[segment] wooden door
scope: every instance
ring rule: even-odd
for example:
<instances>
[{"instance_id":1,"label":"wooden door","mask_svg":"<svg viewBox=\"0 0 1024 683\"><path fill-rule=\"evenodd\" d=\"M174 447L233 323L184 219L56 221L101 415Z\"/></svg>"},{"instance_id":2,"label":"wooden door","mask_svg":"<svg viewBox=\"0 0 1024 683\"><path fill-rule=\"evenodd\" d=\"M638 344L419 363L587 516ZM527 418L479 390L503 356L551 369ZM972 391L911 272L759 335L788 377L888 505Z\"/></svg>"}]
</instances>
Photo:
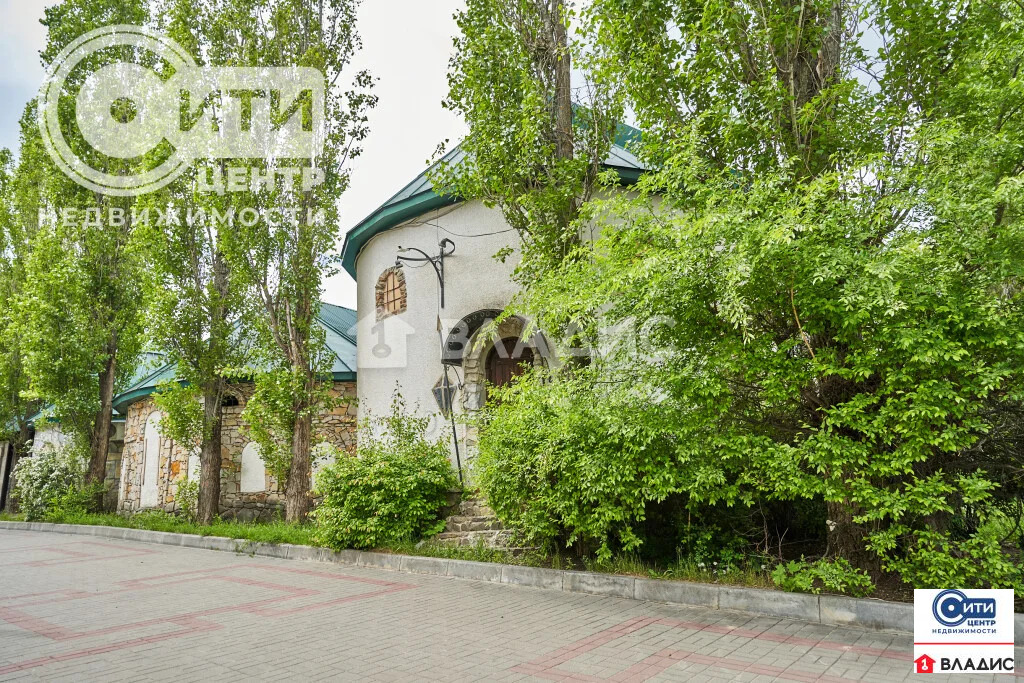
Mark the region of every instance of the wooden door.
<instances>
[{"instance_id":1,"label":"wooden door","mask_svg":"<svg viewBox=\"0 0 1024 683\"><path fill-rule=\"evenodd\" d=\"M520 375L533 364L533 349L523 346L517 350L519 339L513 337L503 339L490 351L486 363L486 369L487 381L494 386L503 386L510 383L512 378Z\"/></svg>"}]
</instances>

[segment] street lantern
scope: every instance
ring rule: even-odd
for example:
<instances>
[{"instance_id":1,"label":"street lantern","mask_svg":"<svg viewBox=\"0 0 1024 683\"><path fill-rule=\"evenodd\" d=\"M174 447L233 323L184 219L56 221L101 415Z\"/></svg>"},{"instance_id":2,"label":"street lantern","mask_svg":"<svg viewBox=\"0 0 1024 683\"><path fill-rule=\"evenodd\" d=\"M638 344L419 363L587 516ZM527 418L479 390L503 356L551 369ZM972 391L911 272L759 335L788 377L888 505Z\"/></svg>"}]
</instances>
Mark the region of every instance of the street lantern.
<instances>
[{"instance_id":1,"label":"street lantern","mask_svg":"<svg viewBox=\"0 0 1024 683\"><path fill-rule=\"evenodd\" d=\"M452 414L454 396L457 390L458 386L449 380L447 373L436 382L432 390L433 395L442 414L448 419Z\"/></svg>"}]
</instances>

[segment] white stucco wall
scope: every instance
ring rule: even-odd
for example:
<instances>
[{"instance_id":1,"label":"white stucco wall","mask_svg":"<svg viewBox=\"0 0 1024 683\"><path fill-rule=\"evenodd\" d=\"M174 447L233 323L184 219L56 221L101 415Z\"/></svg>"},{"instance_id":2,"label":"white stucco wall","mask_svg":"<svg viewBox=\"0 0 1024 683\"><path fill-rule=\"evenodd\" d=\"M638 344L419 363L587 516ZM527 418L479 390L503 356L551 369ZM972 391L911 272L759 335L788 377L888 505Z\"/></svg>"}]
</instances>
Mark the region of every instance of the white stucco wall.
<instances>
[{"instance_id":1,"label":"white stucco wall","mask_svg":"<svg viewBox=\"0 0 1024 683\"><path fill-rule=\"evenodd\" d=\"M259 444L251 442L242 450L240 469L240 492L245 493L261 492L266 490L267 486L265 465L260 454Z\"/></svg>"},{"instance_id":2,"label":"white stucco wall","mask_svg":"<svg viewBox=\"0 0 1024 683\"><path fill-rule=\"evenodd\" d=\"M442 375L441 341L464 316L482 309L503 309L517 291L510 276L518 259L518 252L501 263L492 257L502 248L518 244L518 237L514 231L495 233L510 228L499 210L486 208L479 200L433 211L374 237L363 248L356 261L359 321L358 330L358 392L360 417L388 412L396 386L400 388L408 407L432 418L432 433L450 438L451 426L440 413L431 391ZM395 264L399 247L417 247L432 255L438 253L440 240L446 237L455 243L455 253L445 259L445 308L440 310L437 276L430 266L404 268L407 290L407 311L377 322L375 312L375 285L381 273ZM463 370L457 366L450 370L451 381L458 382Z\"/></svg>"}]
</instances>

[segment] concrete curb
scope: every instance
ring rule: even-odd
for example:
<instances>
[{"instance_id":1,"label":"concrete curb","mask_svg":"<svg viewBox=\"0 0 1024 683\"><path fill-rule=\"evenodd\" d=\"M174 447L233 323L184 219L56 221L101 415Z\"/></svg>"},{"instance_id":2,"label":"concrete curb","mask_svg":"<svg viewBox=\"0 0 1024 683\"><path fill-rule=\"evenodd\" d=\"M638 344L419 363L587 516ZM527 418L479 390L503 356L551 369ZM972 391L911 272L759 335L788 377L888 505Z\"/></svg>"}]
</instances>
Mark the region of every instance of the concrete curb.
<instances>
[{"instance_id":1,"label":"concrete curb","mask_svg":"<svg viewBox=\"0 0 1024 683\"><path fill-rule=\"evenodd\" d=\"M872 599L861 599L829 595L814 595L690 582L649 579L594 573L351 550L333 551L323 548L283 544L277 545L219 537L149 531L115 527L0 521L0 530L46 531L240 553L273 558L324 562L512 585L716 609L723 609L831 625L909 632L913 632L913 605ZM1015 614L1016 645L1024 645L1024 614Z\"/></svg>"}]
</instances>

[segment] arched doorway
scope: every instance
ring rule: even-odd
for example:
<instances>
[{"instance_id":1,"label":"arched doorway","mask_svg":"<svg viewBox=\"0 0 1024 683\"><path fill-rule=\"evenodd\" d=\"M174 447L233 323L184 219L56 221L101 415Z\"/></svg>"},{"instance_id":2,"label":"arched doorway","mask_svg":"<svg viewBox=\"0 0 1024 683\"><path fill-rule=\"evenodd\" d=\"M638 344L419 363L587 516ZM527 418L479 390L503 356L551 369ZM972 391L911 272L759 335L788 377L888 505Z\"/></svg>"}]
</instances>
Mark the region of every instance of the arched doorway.
<instances>
[{"instance_id":1,"label":"arched doorway","mask_svg":"<svg viewBox=\"0 0 1024 683\"><path fill-rule=\"evenodd\" d=\"M486 380L490 385L498 387L508 385L513 378L521 375L534 363L534 356L533 349L525 344L517 337L507 337L497 342L488 354L485 365Z\"/></svg>"},{"instance_id":2,"label":"arched doorway","mask_svg":"<svg viewBox=\"0 0 1024 683\"><path fill-rule=\"evenodd\" d=\"M489 314L501 312L484 310L466 317L453 332L458 331L460 336L449 336L447 348L450 354L444 362L463 366L462 408L465 413L471 414L483 408L487 399L487 385L502 386L524 372L529 365L538 365L550 363L553 356L542 334L536 333L523 340L526 322L517 316L510 316L495 327L486 322L494 318ZM465 425L461 441L465 446L464 463L470 463L475 456L478 436L477 427L471 423ZM468 338L463 337L468 329L474 330Z\"/></svg>"},{"instance_id":3,"label":"arched doorway","mask_svg":"<svg viewBox=\"0 0 1024 683\"><path fill-rule=\"evenodd\" d=\"M159 431L159 423L161 415L160 411L154 411L147 419L144 432L142 473L140 500L140 507L149 508L159 506L159 462L161 437Z\"/></svg>"},{"instance_id":4,"label":"arched doorway","mask_svg":"<svg viewBox=\"0 0 1024 683\"><path fill-rule=\"evenodd\" d=\"M549 354L542 336L538 333L523 342L522 337L526 322L514 316L506 319L494 329L481 326L469 340L461 357L464 375L463 408L468 412L480 410L486 402L486 383L500 386L509 382L512 377L522 374L522 368L548 358Z\"/></svg>"}]
</instances>

